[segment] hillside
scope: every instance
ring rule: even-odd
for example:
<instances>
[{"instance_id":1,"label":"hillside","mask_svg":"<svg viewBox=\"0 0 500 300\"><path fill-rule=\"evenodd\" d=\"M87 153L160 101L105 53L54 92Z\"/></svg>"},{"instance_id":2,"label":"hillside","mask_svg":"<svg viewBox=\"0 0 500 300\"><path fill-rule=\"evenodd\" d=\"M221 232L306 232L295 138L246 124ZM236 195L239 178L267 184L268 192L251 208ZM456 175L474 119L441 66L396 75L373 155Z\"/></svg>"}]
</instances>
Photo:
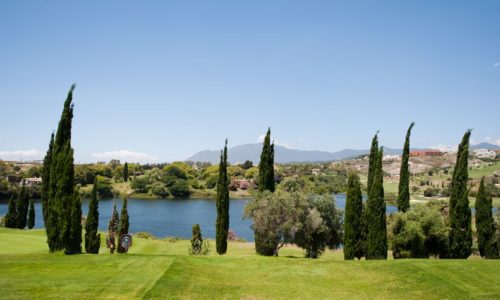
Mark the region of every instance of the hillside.
<instances>
[{"instance_id":1,"label":"hillside","mask_svg":"<svg viewBox=\"0 0 500 300\"><path fill-rule=\"evenodd\" d=\"M341 160L369 153L369 150L362 150L346 149L336 152L289 149L283 146L275 145L275 162L280 163L309 162L320 162ZM262 149L262 144L257 143L255 144L248 144L236 146L228 149L228 159L231 164L240 163L249 160L257 164L260 160L260 156ZM187 158L186 161L192 161L209 162L213 164L218 163L220 158L220 150L203 150ZM398 155L402 153L401 149L384 148L387 155Z\"/></svg>"},{"instance_id":2,"label":"hillside","mask_svg":"<svg viewBox=\"0 0 500 300\"><path fill-rule=\"evenodd\" d=\"M226 298L233 299L285 299L300 298L317 299L332 298L355 299L378 298L411 299L476 298L497 298L500 294L500 260L422 260L414 259L394 261L342 261L342 252L328 252L318 260L304 259L299 249L292 247L283 248L279 257L261 257L254 254L253 245L248 243L230 242L227 255L221 256L192 257L187 255L188 241L178 240L150 240L134 238L134 245L128 255L109 255L103 247L99 255L82 255L68 256L61 254L47 254L44 232L40 230L24 231L0 228L0 281L2 299L52 299L63 298L86 299L106 298L111 299L161 299L165 298L200 299Z\"/></svg>"}]
</instances>

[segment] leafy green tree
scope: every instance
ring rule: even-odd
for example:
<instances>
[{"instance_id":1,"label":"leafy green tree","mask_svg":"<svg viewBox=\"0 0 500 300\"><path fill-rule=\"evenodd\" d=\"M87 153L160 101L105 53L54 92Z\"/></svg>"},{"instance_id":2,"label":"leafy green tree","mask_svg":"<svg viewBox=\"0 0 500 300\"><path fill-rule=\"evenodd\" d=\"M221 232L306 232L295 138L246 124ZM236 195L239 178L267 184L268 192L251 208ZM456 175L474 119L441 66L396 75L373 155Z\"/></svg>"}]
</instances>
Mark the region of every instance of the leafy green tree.
<instances>
[{"instance_id":1,"label":"leafy green tree","mask_svg":"<svg viewBox=\"0 0 500 300\"><path fill-rule=\"evenodd\" d=\"M344 228L344 258L347 260L351 260L355 258L359 259L363 257L362 224L362 213L363 207L361 185L358 175L353 173L349 176L348 183L346 198Z\"/></svg>"},{"instance_id":2,"label":"leafy green tree","mask_svg":"<svg viewBox=\"0 0 500 300\"><path fill-rule=\"evenodd\" d=\"M263 143L263 147L260 159L259 166L259 192L262 192L266 190L273 192L275 191L274 170L274 144L271 145L271 141L270 139L271 131L269 127Z\"/></svg>"},{"instance_id":3,"label":"leafy green tree","mask_svg":"<svg viewBox=\"0 0 500 300\"><path fill-rule=\"evenodd\" d=\"M227 241L229 226L229 180L227 170L227 138L226 140L224 149L221 153L219 168L219 175L217 185L217 195L216 204L217 208L216 231L216 249L217 253L221 255L227 253Z\"/></svg>"},{"instance_id":4,"label":"leafy green tree","mask_svg":"<svg viewBox=\"0 0 500 300\"><path fill-rule=\"evenodd\" d=\"M98 207L99 205L97 187L97 177L94 177L94 183L92 191L91 198L89 204L89 210L86 221L85 226L85 248L87 253L95 254L99 254L100 242L100 235L98 232L99 214Z\"/></svg>"},{"instance_id":5,"label":"leafy green tree","mask_svg":"<svg viewBox=\"0 0 500 300\"><path fill-rule=\"evenodd\" d=\"M17 222L16 199L12 196L9 201L8 207L8 211L5 217L5 227L10 228L16 228Z\"/></svg>"},{"instance_id":6,"label":"leafy green tree","mask_svg":"<svg viewBox=\"0 0 500 300\"><path fill-rule=\"evenodd\" d=\"M304 215L299 220L297 227L298 229L293 238L293 243L305 250L305 256L308 258L317 258L323 253L326 248L335 249L341 244L343 235L342 212L337 210L335 205L335 201L331 195L314 195L308 198L309 208L303 211Z\"/></svg>"},{"instance_id":7,"label":"leafy green tree","mask_svg":"<svg viewBox=\"0 0 500 300\"><path fill-rule=\"evenodd\" d=\"M29 201L28 196L26 191L25 182L23 178L22 188L17 201L17 205L16 210L17 214L16 227L19 229L23 229L26 227L27 223L27 218L29 205Z\"/></svg>"},{"instance_id":8,"label":"leafy green tree","mask_svg":"<svg viewBox=\"0 0 500 300\"><path fill-rule=\"evenodd\" d=\"M272 193L269 191L265 191L252 200L248 202L245 208L244 217L252 219L253 223L252 227L255 233L255 239L260 241L255 243L256 251L258 254L266 256L278 256L279 251L283 246L294 242L294 237L298 227L309 209L309 203L306 197L301 193L290 193L279 191Z\"/></svg>"},{"instance_id":9,"label":"leafy green tree","mask_svg":"<svg viewBox=\"0 0 500 300\"><path fill-rule=\"evenodd\" d=\"M397 204L398 202L398 210L404 212L405 212L409 209L410 205L409 176L410 176L409 169L410 142L411 131L414 125L414 122L412 122L409 127L407 131L402 157L401 164L399 184L398 195Z\"/></svg>"},{"instance_id":10,"label":"leafy green tree","mask_svg":"<svg viewBox=\"0 0 500 300\"><path fill-rule=\"evenodd\" d=\"M128 162L125 162L123 173L123 178L124 182L128 182L129 174L128 166Z\"/></svg>"},{"instance_id":11,"label":"leafy green tree","mask_svg":"<svg viewBox=\"0 0 500 300\"><path fill-rule=\"evenodd\" d=\"M65 245L65 254L80 254L82 251L81 247L82 241L82 226L81 222L82 218L82 213L80 195L78 191L73 192L73 200L71 204L70 210L69 231L67 243Z\"/></svg>"},{"instance_id":12,"label":"leafy green tree","mask_svg":"<svg viewBox=\"0 0 500 300\"><path fill-rule=\"evenodd\" d=\"M499 251L498 242L495 235L496 228L492 213L492 196L486 191L484 183L484 176L481 180L476 199L476 214L475 214L477 233L478 246L481 257L489 259L499 258Z\"/></svg>"},{"instance_id":13,"label":"leafy green tree","mask_svg":"<svg viewBox=\"0 0 500 300\"><path fill-rule=\"evenodd\" d=\"M28 229L32 229L35 225L35 214L34 201L32 198L29 202L28 220L27 223Z\"/></svg>"},{"instance_id":14,"label":"leafy green tree","mask_svg":"<svg viewBox=\"0 0 500 300\"><path fill-rule=\"evenodd\" d=\"M451 229L449 237L450 258L468 258L472 252L472 239L471 216L471 211L469 207L468 182L468 169L469 141L472 130L467 130L459 146L457 154L457 161L453 172L451 184L450 209L450 225Z\"/></svg>"},{"instance_id":15,"label":"leafy green tree","mask_svg":"<svg viewBox=\"0 0 500 300\"><path fill-rule=\"evenodd\" d=\"M383 154L383 150L381 147L374 159L376 159L373 172L374 173L372 185L369 191L367 203L367 215L368 219L367 222L368 226L367 241L366 259L387 259L387 242L386 219L386 206L384 198L382 161Z\"/></svg>"},{"instance_id":16,"label":"leafy green tree","mask_svg":"<svg viewBox=\"0 0 500 300\"><path fill-rule=\"evenodd\" d=\"M128 205L128 201L126 197L123 201L120 219L118 234L118 240L119 242L117 252L120 253L125 253L126 249L122 248L120 243L121 239L122 236L129 233L129 222Z\"/></svg>"}]
</instances>

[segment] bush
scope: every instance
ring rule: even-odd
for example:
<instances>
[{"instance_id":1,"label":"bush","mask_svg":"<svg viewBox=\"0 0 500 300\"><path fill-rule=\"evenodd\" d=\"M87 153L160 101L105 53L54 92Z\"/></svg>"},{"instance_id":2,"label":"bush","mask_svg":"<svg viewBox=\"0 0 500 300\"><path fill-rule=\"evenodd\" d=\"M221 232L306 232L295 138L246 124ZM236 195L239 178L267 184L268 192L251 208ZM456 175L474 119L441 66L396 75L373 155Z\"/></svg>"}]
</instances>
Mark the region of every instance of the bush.
<instances>
[{"instance_id":1,"label":"bush","mask_svg":"<svg viewBox=\"0 0 500 300\"><path fill-rule=\"evenodd\" d=\"M97 176L97 191L98 195L102 198L111 198L114 196L112 190L111 183L109 179L101 176Z\"/></svg>"},{"instance_id":2,"label":"bush","mask_svg":"<svg viewBox=\"0 0 500 300\"><path fill-rule=\"evenodd\" d=\"M389 221L388 231L389 242L393 251L393 256L395 259L402 258L427 258L431 256L447 257L448 249L448 228L445 223L438 206L432 205L418 206L406 213L397 213L390 216Z\"/></svg>"},{"instance_id":3,"label":"bush","mask_svg":"<svg viewBox=\"0 0 500 300\"><path fill-rule=\"evenodd\" d=\"M165 177L166 176L171 176L176 178L181 179L187 180L187 176L186 172L177 166L175 165L169 165L164 168Z\"/></svg>"},{"instance_id":4,"label":"bush","mask_svg":"<svg viewBox=\"0 0 500 300\"><path fill-rule=\"evenodd\" d=\"M175 197L181 198L184 197L189 197L190 193L188 184L187 180L181 179L179 179L175 181L175 182L170 188L170 193Z\"/></svg>"},{"instance_id":5,"label":"bush","mask_svg":"<svg viewBox=\"0 0 500 300\"><path fill-rule=\"evenodd\" d=\"M203 241L201 230L199 224L195 224L192 228L192 233L191 246L188 252L190 256L191 255L207 255L210 253L210 249L209 245L208 240Z\"/></svg>"},{"instance_id":6,"label":"bush","mask_svg":"<svg viewBox=\"0 0 500 300\"><path fill-rule=\"evenodd\" d=\"M438 193L439 192L435 189L430 187L424 190L424 196L427 197L433 197L437 195Z\"/></svg>"},{"instance_id":7,"label":"bush","mask_svg":"<svg viewBox=\"0 0 500 300\"><path fill-rule=\"evenodd\" d=\"M151 185L151 192L155 195L159 197L165 198L169 196L169 192L164 183L159 182L155 182L155 183Z\"/></svg>"},{"instance_id":8,"label":"bush","mask_svg":"<svg viewBox=\"0 0 500 300\"><path fill-rule=\"evenodd\" d=\"M148 188L149 181L147 177L145 176L139 176L141 177L136 177L136 178L132 180L130 187L136 192L142 193L146 193L148 192Z\"/></svg>"}]
</instances>

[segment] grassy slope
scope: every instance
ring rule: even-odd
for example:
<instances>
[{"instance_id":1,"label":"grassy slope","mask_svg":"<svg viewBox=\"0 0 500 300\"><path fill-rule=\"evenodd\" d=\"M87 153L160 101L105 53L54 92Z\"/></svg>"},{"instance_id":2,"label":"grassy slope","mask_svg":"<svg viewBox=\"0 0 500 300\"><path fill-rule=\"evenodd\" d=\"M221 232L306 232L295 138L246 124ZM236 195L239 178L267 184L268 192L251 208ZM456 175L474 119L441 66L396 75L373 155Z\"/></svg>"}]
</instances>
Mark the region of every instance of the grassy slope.
<instances>
[{"instance_id":1,"label":"grassy slope","mask_svg":"<svg viewBox=\"0 0 500 300\"><path fill-rule=\"evenodd\" d=\"M303 259L301 250L291 247L282 249L280 258L255 256L252 243L230 243L228 256L191 257L186 255L189 241L170 241L134 239L134 245L128 255L109 255L103 247L100 255L83 255L69 256L46 253L45 237L43 231L23 231L0 228L0 274L1 298L73 298L84 299L107 298L196 298L200 299L223 298L403 298L468 298L479 297L500 298L500 261L468 260L464 261L454 260L343 261L341 252L328 252L319 260Z\"/></svg>"}]
</instances>

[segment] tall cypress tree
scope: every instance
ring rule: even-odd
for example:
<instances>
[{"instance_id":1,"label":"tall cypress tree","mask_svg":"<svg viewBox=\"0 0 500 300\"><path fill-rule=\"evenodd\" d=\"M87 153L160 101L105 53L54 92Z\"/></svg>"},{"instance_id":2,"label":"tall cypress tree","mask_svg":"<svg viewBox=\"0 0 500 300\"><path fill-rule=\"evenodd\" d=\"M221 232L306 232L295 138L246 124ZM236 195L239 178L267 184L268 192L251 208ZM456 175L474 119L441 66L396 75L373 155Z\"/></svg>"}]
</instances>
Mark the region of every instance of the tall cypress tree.
<instances>
[{"instance_id":1,"label":"tall cypress tree","mask_svg":"<svg viewBox=\"0 0 500 300\"><path fill-rule=\"evenodd\" d=\"M347 261L356 258L360 259L363 255L362 234L362 209L363 207L361 186L358 174L351 173L349 177L346 198L345 212L344 229L344 257Z\"/></svg>"},{"instance_id":2,"label":"tall cypress tree","mask_svg":"<svg viewBox=\"0 0 500 300\"><path fill-rule=\"evenodd\" d=\"M459 146L457 154L457 160L452 177L451 185L450 206L450 224L449 245L451 258L468 258L472 252L472 239L471 216L471 211L469 207L468 190L468 169L469 141L472 130L467 130L463 137L462 141Z\"/></svg>"},{"instance_id":3,"label":"tall cypress tree","mask_svg":"<svg viewBox=\"0 0 500 300\"><path fill-rule=\"evenodd\" d=\"M41 191L42 205L42 212L44 223L47 223L47 217L50 208L48 204L49 198L50 176L50 171L52 163L52 157L54 142L54 134L52 132L48 150L44 159L42 173L41 178L42 176L42 187ZM47 225L46 228L47 231Z\"/></svg>"},{"instance_id":4,"label":"tall cypress tree","mask_svg":"<svg viewBox=\"0 0 500 300\"><path fill-rule=\"evenodd\" d=\"M128 163L126 161L124 167L123 176L124 182L127 182L129 177Z\"/></svg>"},{"instance_id":5,"label":"tall cypress tree","mask_svg":"<svg viewBox=\"0 0 500 300\"><path fill-rule=\"evenodd\" d=\"M108 235L106 239L107 248L110 249L110 253L113 254L116 249L116 240L118 232L119 226L119 218L118 213L116 209L116 203L115 201L113 208L113 209L110 220L108 224Z\"/></svg>"},{"instance_id":6,"label":"tall cypress tree","mask_svg":"<svg viewBox=\"0 0 500 300\"><path fill-rule=\"evenodd\" d=\"M387 259L387 240L386 217L386 206L384 198L382 160L383 154L383 150L381 147L376 157L376 162L374 168L374 173L372 185L368 196L367 207L368 226L366 259Z\"/></svg>"},{"instance_id":7,"label":"tall cypress tree","mask_svg":"<svg viewBox=\"0 0 500 300\"><path fill-rule=\"evenodd\" d=\"M8 206L8 211L5 217L5 227L10 228L16 228L17 222L17 218L16 201L14 197L15 196L11 196Z\"/></svg>"},{"instance_id":8,"label":"tall cypress tree","mask_svg":"<svg viewBox=\"0 0 500 300\"><path fill-rule=\"evenodd\" d=\"M85 226L85 248L87 253L95 254L99 254L100 242L100 235L98 232L99 214L98 207L99 205L97 191L97 177L95 177L91 197L89 204L89 210L86 221Z\"/></svg>"},{"instance_id":9,"label":"tall cypress tree","mask_svg":"<svg viewBox=\"0 0 500 300\"><path fill-rule=\"evenodd\" d=\"M55 136L51 155L50 176L48 187L48 191L46 225L47 238L50 252L66 249L73 248L70 244L70 230L73 211L77 214L75 205L73 149L71 147L71 135L73 112L73 91L75 87L74 84L70 89L67 96ZM73 245L78 241L71 241Z\"/></svg>"},{"instance_id":10,"label":"tall cypress tree","mask_svg":"<svg viewBox=\"0 0 500 300\"><path fill-rule=\"evenodd\" d=\"M67 241L65 245L65 254L80 254L82 251L81 247L82 241L82 227L81 222L82 216L81 201L80 196L78 191L73 192L73 197L70 209L70 218L68 223L69 225L68 232L69 230Z\"/></svg>"},{"instance_id":11,"label":"tall cypress tree","mask_svg":"<svg viewBox=\"0 0 500 300\"><path fill-rule=\"evenodd\" d=\"M27 223L28 229L32 229L35 225L35 217L34 200L32 199L30 199L29 204L28 219Z\"/></svg>"},{"instance_id":12,"label":"tall cypress tree","mask_svg":"<svg viewBox=\"0 0 500 300\"><path fill-rule=\"evenodd\" d=\"M368 196L370 194L370 190L373 183L373 179L375 174L376 164L379 150L378 143L378 132L379 134L378 130L372 139L372 142L369 155L368 177L367 180L367 192Z\"/></svg>"},{"instance_id":13,"label":"tall cypress tree","mask_svg":"<svg viewBox=\"0 0 500 300\"><path fill-rule=\"evenodd\" d=\"M402 157L399 182L398 197L397 201L398 205L398 211L405 212L409 209L410 205L409 177L409 167L410 145L410 139L411 131L414 125L414 122L412 122L409 127L407 131Z\"/></svg>"},{"instance_id":14,"label":"tall cypress tree","mask_svg":"<svg viewBox=\"0 0 500 300\"><path fill-rule=\"evenodd\" d=\"M259 166L259 192L262 192L266 190L273 192L275 191L274 172L274 145L275 144L271 145L271 131L269 127L263 143L263 147L260 159Z\"/></svg>"},{"instance_id":15,"label":"tall cypress tree","mask_svg":"<svg viewBox=\"0 0 500 300\"><path fill-rule=\"evenodd\" d=\"M29 205L29 201L28 196L26 192L25 182L23 178L22 188L17 201L16 213L17 211L16 223L16 227L19 229L23 229L26 227L27 223L27 218Z\"/></svg>"},{"instance_id":16,"label":"tall cypress tree","mask_svg":"<svg viewBox=\"0 0 500 300\"><path fill-rule=\"evenodd\" d=\"M498 242L495 235L496 231L495 224L492 214L492 195L487 193L484 184L484 176L481 180L476 199L476 215L475 213L478 245L479 251L481 256L488 259L494 259L499 257L499 251Z\"/></svg>"},{"instance_id":17,"label":"tall cypress tree","mask_svg":"<svg viewBox=\"0 0 500 300\"><path fill-rule=\"evenodd\" d=\"M221 153L219 168L219 173L217 185L217 199L216 203L217 209L216 232L216 247L217 253L221 255L227 253L227 241L229 226L229 180L227 170L227 138L226 140L224 149Z\"/></svg>"},{"instance_id":18,"label":"tall cypress tree","mask_svg":"<svg viewBox=\"0 0 500 300\"><path fill-rule=\"evenodd\" d=\"M123 201L120 217L120 220L118 234L117 238L118 240L118 245L117 252L120 253L125 253L126 249L122 248L120 243L122 235L130 233L129 232L129 217L127 205L128 201L126 197Z\"/></svg>"}]
</instances>

